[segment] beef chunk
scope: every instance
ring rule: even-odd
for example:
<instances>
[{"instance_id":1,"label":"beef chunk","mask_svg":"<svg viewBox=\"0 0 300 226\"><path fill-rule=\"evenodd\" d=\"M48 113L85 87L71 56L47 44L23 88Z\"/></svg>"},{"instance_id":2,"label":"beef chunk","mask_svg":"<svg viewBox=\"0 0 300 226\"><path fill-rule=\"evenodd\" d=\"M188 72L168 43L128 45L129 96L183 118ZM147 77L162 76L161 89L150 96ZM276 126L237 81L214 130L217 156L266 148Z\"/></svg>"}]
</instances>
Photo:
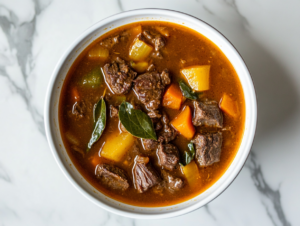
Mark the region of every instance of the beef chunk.
<instances>
[{"instance_id":1,"label":"beef chunk","mask_svg":"<svg viewBox=\"0 0 300 226\"><path fill-rule=\"evenodd\" d=\"M139 99L145 106L149 111L158 109L160 105L163 91L164 87L161 82L160 78L159 73L155 72L148 72L146 73L141 75L137 77L137 78L134 82L134 89Z\"/></svg>"},{"instance_id":2,"label":"beef chunk","mask_svg":"<svg viewBox=\"0 0 300 226\"><path fill-rule=\"evenodd\" d=\"M78 101L77 102L76 101L72 107L72 110L67 113L71 116L69 117L74 117L75 115L75 119L78 120L84 117L88 119L90 118L90 115L93 109L93 105L90 103L92 102Z\"/></svg>"},{"instance_id":3,"label":"beef chunk","mask_svg":"<svg viewBox=\"0 0 300 226\"><path fill-rule=\"evenodd\" d=\"M171 191L177 191L181 189L184 185L184 181L180 178L178 178L174 176L168 172L164 170L162 170L162 176L167 185L167 188Z\"/></svg>"},{"instance_id":4,"label":"beef chunk","mask_svg":"<svg viewBox=\"0 0 300 226\"><path fill-rule=\"evenodd\" d=\"M147 69L148 72L152 72L156 70L154 64L150 64Z\"/></svg>"},{"instance_id":5,"label":"beef chunk","mask_svg":"<svg viewBox=\"0 0 300 226\"><path fill-rule=\"evenodd\" d=\"M163 58L162 54L158 51L156 51L152 53L151 56L152 57L159 60L162 60Z\"/></svg>"},{"instance_id":6,"label":"beef chunk","mask_svg":"<svg viewBox=\"0 0 300 226\"><path fill-rule=\"evenodd\" d=\"M110 105L110 115L113 119L113 117L118 117L118 109L112 105Z\"/></svg>"},{"instance_id":7,"label":"beef chunk","mask_svg":"<svg viewBox=\"0 0 300 226\"><path fill-rule=\"evenodd\" d=\"M86 105L84 101L79 101L81 102L75 102L72 108L72 114L75 115L76 119L79 119L84 117L84 114L86 110Z\"/></svg>"},{"instance_id":8,"label":"beef chunk","mask_svg":"<svg viewBox=\"0 0 300 226\"><path fill-rule=\"evenodd\" d=\"M157 122L155 125L155 130L158 131L156 130L160 130L164 127L163 126L161 122Z\"/></svg>"},{"instance_id":9,"label":"beef chunk","mask_svg":"<svg viewBox=\"0 0 300 226\"><path fill-rule=\"evenodd\" d=\"M223 116L221 111L217 105L218 104L208 103L206 104L201 102L195 101L194 102L194 113L193 124L196 126L203 126L201 125L209 126L222 127L223 125Z\"/></svg>"},{"instance_id":10,"label":"beef chunk","mask_svg":"<svg viewBox=\"0 0 300 226\"><path fill-rule=\"evenodd\" d=\"M169 119L166 113L164 112L163 111L161 121L163 125L163 128L159 133L158 141L162 143L164 143L162 142L168 143L173 140L174 140L178 133L177 132L174 128L169 125Z\"/></svg>"},{"instance_id":11,"label":"beef chunk","mask_svg":"<svg viewBox=\"0 0 300 226\"><path fill-rule=\"evenodd\" d=\"M107 38L101 42L100 41L100 45L101 45L109 49L113 47L113 46L119 42L120 36L118 35L113 37Z\"/></svg>"},{"instance_id":12,"label":"beef chunk","mask_svg":"<svg viewBox=\"0 0 300 226\"><path fill-rule=\"evenodd\" d=\"M165 86L171 83L171 81L169 73L167 69L164 69L161 74L161 80L163 85Z\"/></svg>"},{"instance_id":13,"label":"beef chunk","mask_svg":"<svg viewBox=\"0 0 300 226\"><path fill-rule=\"evenodd\" d=\"M157 36L156 36L154 40L155 50L157 51L164 47L165 45L165 41L163 37L159 35Z\"/></svg>"},{"instance_id":14,"label":"beef chunk","mask_svg":"<svg viewBox=\"0 0 300 226\"><path fill-rule=\"evenodd\" d=\"M143 157L138 155L135 159L135 163L133 169L133 173L134 183L135 187L139 193L142 193L146 191L150 188L156 185L160 182L160 178L159 178L154 170L149 163L149 158L147 157Z\"/></svg>"},{"instance_id":15,"label":"beef chunk","mask_svg":"<svg viewBox=\"0 0 300 226\"><path fill-rule=\"evenodd\" d=\"M168 170L170 170L172 171L179 161L179 153L177 147L171 144L164 144L160 143L157 150L157 154L159 161L159 165Z\"/></svg>"},{"instance_id":16,"label":"beef chunk","mask_svg":"<svg viewBox=\"0 0 300 226\"><path fill-rule=\"evenodd\" d=\"M155 46L155 51L158 51L165 46L165 42L166 42L164 38L163 38L161 34L154 33L147 30L143 31L143 36Z\"/></svg>"},{"instance_id":17,"label":"beef chunk","mask_svg":"<svg viewBox=\"0 0 300 226\"><path fill-rule=\"evenodd\" d=\"M115 94L125 94L130 90L133 79L136 77L137 73L133 71L125 61L118 57L117 57L115 61L114 61L110 64L105 64L104 69L105 78L110 87Z\"/></svg>"},{"instance_id":18,"label":"beef chunk","mask_svg":"<svg viewBox=\"0 0 300 226\"><path fill-rule=\"evenodd\" d=\"M101 183L112 189L125 190L129 187L128 179L127 178L124 171L121 169L112 165L106 164L99 164L96 169L96 175L98 179L99 179Z\"/></svg>"},{"instance_id":19,"label":"beef chunk","mask_svg":"<svg viewBox=\"0 0 300 226\"><path fill-rule=\"evenodd\" d=\"M150 139L142 139L142 143L144 148L144 150L149 151L156 150L157 146L158 146L158 142L154 140Z\"/></svg>"},{"instance_id":20,"label":"beef chunk","mask_svg":"<svg viewBox=\"0 0 300 226\"><path fill-rule=\"evenodd\" d=\"M220 132L216 132L218 133L204 135L198 134L196 134L194 139L192 141L195 145L196 151L196 155L195 157L199 166L208 166L216 162L220 161L221 150L222 142L222 133Z\"/></svg>"},{"instance_id":21,"label":"beef chunk","mask_svg":"<svg viewBox=\"0 0 300 226\"><path fill-rule=\"evenodd\" d=\"M166 77L169 77L167 70L164 70L162 74L161 75L158 73L154 71L155 72L148 72L141 75L137 77L137 78L134 82L134 90L140 101L145 105L146 109L152 112L156 110L160 107L162 96L165 86L170 83L170 80L166 80Z\"/></svg>"},{"instance_id":22,"label":"beef chunk","mask_svg":"<svg viewBox=\"0 0 300 226\"><path fill-rule=\"evenodd\" d=\"M153 110L155 111L150 111L148 114L149 117L152 118L160 118L161 116L160 112L157 110Z\"/></svg>"}]
</instances>

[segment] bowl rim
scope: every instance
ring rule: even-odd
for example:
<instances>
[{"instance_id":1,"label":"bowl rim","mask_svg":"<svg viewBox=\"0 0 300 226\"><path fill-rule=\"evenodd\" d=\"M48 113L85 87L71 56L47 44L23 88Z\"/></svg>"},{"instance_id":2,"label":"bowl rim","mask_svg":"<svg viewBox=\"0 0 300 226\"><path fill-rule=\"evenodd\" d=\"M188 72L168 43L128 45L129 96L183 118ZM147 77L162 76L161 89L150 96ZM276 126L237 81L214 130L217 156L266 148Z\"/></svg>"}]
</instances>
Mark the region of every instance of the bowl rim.
<instances>
[{"instance_id":1,"label":"bowl rim","mask_svg":"<svg viewBox=\"0 0 300 226\"><path fill-rule=\"evenodd\" d=\"M207 204L216 198L226 190L239 174L243 167L250 153L255 135L257 122L257 105L255 88L254 86L252 77L246 64L242 56L231 42L218 30L206 22L196 17L186 13L170 9L152 8L144 8L142 9L138 9L130 10L118 13L105 18L95 23L81 33L68 47L58 61L51 75L46 92L46 95L44 107L44 123L46 135L50 149L55 160L60 169L68 180L82 195L95 204L106 210L119 215L132 218L141 219L159 219L175 217L189 213ZM249 76L250 82L250 90L252 104L254 109L252 109L252 121L248 141L245 149L247 149L241 158L236 167L238 170L234 171L226 181L213 193L203 201L205 204L198 202L188 207L184 207L183 209L167 213L136 213L119 209L106 204L91 195L73 179L65 167L54 144L50 123L50 105L53 94L54 86L59 72L69 55L73 50L83 39L101 26L108 23L127 16L133 16L132 12L138 14L144 13L146 14L155 13L159 11L160 13L167 12L171 12L177 15L191 18L198 22L205 24L208 28L213 30L221 37L225 40L240 59L245 71L247 72L245 76ZM158 208L156 207L148 207L151 208Z\"/></svg>"}]
</instances>

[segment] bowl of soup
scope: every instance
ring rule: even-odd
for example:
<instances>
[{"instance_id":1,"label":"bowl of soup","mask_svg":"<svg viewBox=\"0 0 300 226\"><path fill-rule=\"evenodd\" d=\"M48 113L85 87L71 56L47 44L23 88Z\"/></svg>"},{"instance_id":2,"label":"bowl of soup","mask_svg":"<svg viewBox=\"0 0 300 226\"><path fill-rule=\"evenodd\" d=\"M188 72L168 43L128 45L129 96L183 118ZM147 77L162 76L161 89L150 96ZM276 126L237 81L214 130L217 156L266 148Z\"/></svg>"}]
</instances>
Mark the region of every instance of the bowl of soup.
<instances>
[{"instance_id":1,"label":"bowl of soup","mask_svg":"<svg viewBox=\"0 0 300 226\"><path fill-rule=\"evenodd\" d=\"M100 21L82 33L70 46L57 63L49 83L45 105L45 125L47 138L56 162L66 177L80 193L97 205L111 212L124 216L138 218L161 218L172 217L184 214L203 206L215 198L227 188L241 170L248 156L255 134L257 110L255 93L250 74L241 56L228 40L214 28L199 19L183 13L161 9L140 9L117 14Z\"/></svg>"}]
</instances>

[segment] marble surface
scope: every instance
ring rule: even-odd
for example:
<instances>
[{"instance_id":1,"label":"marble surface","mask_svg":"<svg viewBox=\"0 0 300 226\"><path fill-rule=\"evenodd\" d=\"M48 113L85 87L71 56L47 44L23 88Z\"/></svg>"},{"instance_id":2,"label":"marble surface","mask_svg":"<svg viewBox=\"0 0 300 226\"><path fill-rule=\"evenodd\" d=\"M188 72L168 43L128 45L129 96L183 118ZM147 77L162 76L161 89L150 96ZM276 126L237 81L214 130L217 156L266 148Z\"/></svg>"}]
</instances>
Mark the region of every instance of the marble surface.
<instances>
[{"instance_id":1,"label":"marble surface","mask_svg":"<svg viewBox=\"0 0 300 226\"><path fill-rule=\"evenodd\" d=\"M0 180L0 225L101 225L105 226L116 225L200 225L275 225L300 225L299 211L300 207L300 166L299 162L300 158L300 100L300 49L298 43L300 39L299 14L300 2L296 0L178 0L100 0L96 1L64 0L0 0ZM236 47L248 65L256 87L258 103L258 126L253 148L245 166L237 178L225 192L206 206L189 214L171 219L157 220L137 220L121 217L105 211L91 203L76 191L59 170L50 152L45 136L43 124L43 108L46 88L52 71L59 58L72 41L85 29L102 18L126 10L146 7L167 8L189 13L211 24L223 33Z\"/></svg>"}]
</instances>

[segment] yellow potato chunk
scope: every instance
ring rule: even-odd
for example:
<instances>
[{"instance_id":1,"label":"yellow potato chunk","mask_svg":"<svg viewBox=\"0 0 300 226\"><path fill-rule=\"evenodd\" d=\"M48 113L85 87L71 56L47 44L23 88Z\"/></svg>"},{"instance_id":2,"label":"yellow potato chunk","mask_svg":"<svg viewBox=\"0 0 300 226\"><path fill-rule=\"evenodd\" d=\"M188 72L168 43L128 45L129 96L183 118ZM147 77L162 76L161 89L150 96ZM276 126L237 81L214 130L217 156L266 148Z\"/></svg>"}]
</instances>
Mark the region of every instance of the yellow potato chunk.
<instances>
[{"instance_id":1,"label":"yellow potato chunk","mask_svg":"<svg viewBox=\"0 0 300 226\"><path fill-rule=\"evenodd\" d=\"M89 50L88 54L89 58L100 58L104 60L107 58L108 58L109 54L109 50L102 46L98 45L95 46L91 49Z\"/></svg>"},{"instance_id":2,"label":"yellow potato chunk","mask_svg":"<svg viewBox=\"0 0 300 226\"><path fill-rule=\"evenodd\" d=\"M180 70L180 72L187 80L192 89L196 91L204 91L209 89L209 79L210 65L195 65L197 66L193 66Z\"/></svg>"},{"instance_id":3,"label":"yellow potato chunk","mask_svg":"<svg viewBox=\"0 0 300 226\"><path fill-rule=\"evenodd\" d=\"M134 63L136 62L131 62L131 67L136 71L140 73L145 72L147 70L148 66L148 62L140 62Z\"/></svg>"},{"instance_id":4,"label":"yellow potato chunk","mask_svg":"<svg viewBox=\"0 0 300 226\"><path fill-rule=\"evenodd\" d=\"M131 29L130 30L132 36L135 37L140 34L141 34L142 30L141 25L134 27Z\"/></svg>"},{"instance_id":5,"label":"yellow potato chunk","mask_svg":"<svg viewBox=\"0 0 300 226\"><path fill-rule=\"evenodd\" d=\"M181 166L181 170L182 172L185 176L190 186L192 186L196 185L198 180L200 177L199 171L197 166L195 162L196 161L191 161L188 165L184 166Z\"/></svg>"},{"instance_id":6,"label":"yellow potato chunk","mask_svg":"<svg viewBox=\"0 0 300 226\"><path fill-rule=\"evenodd\" d=\"M139 39L136 39L129 52L129 56L132 60L137 61L141 61L147 58L152 51L153 49L153 47L147 44Z\"/></svg>"},{"instance_id":7,"label":"yellow potato chunk","mask_svg":"<svg viewBox=\"0 0 300 226\"><path fill-rule=\"evenodd\" d=\"M106 141L100 153L101 157L118 162L122 160L123 157L131 146L133 145L135 139L130 133L124 132L126 133L116 134L112 134Z\"/></svg>"}]
</instances>

